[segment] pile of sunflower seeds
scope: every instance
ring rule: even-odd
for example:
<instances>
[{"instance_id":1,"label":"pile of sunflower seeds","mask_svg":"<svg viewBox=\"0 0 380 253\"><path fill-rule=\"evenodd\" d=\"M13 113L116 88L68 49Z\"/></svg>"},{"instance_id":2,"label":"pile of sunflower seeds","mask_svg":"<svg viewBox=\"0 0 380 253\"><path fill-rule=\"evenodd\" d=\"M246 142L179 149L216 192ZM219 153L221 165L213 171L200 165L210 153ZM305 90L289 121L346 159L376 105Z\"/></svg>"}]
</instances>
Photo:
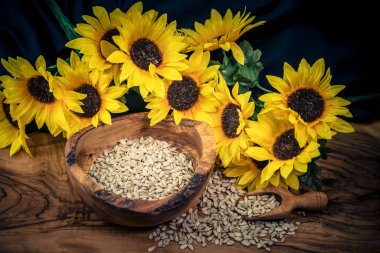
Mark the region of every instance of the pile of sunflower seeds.
<instances>
[{"instance_id":1,"label":"pile of sunflower seeds","mask_svg":"<svg viewBox=\"0 0 380 253\"><path fill-rule=\"evenodd\" d=\"M206 189L196 210L190 210L168 223L160 225L150 233L149 238L155 241L155 246L148 248L149 252L153 251L158 247L166 247L172 242L177 243L182 250L187 249L194 250L195 245L205 247L208 242L219 246L225 245L229 246L238 243L248 247L252 245L270 252L272 244L285 242L285 235L294 235L298 228L299 222L294 223L276 222L250 221L244 220L238 210L241 209L254 209L255 204L245 207L241 204L236 205L236 203L245 192L236 188L234 179L224 177L219 171L215 171L212 176ZM278 204L269 196L261 196L260 200L261 206L265 206L264 210L269 210L266 203L274 203L273 208ZM249 203L249 197L246 202Z\"/></svg>"},{"instance_id":2,"label":"pile of sunflower seeds","mask_svg":"<svg viewBox=\"0 0 380 253\"><path fill-rule=\"evenodd\" d=\"M240 215L245 216L249 218L255 217L270 211L278 207L281 204L279 203L274 195L264 195L260 196L245 196L242 200L238 202L236 210Z\"/></svg>"},{"instance_id":3,"label":"pile of sunflower seeds","mask_svg":"<svg viewBox=\"0 0 380 253\"><path fill-rule=\"evenodd\" d=\"M189 182L194 173L193 163L183 154L166 142L154 139L152 137L144 138L142 137L138 140L133 140L123 139L119 140L117 145L110 151L104 151L103 154L97 157L88 174L97 183L101 185L107 190L124 197L135 199L151 200L163 198L177 191Z\"/></svg>"}]
</instances>

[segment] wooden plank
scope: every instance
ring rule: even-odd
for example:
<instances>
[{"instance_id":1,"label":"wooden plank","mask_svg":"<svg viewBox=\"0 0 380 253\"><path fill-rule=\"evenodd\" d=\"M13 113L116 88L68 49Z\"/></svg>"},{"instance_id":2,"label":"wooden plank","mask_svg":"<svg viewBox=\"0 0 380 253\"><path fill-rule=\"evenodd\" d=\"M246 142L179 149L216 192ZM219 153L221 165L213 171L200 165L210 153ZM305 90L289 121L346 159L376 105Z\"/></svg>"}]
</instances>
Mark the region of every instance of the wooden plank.
<instances>
[{"instance_id":1,"label":"wooden plank","mask_svg":"<svg viewBox=\"0 0 380 253\"><path fill-rule=\"evenodd\" d=\"M37 134L31 137L31 149L36 158L32 159L22 152L11 158L7 157L9 150L0 150L0 252L147 252L147 248L155 244L147 239L150 229L135 229L109 224L101 219L84 205L73 191L64 164L64 140L43 134ZM289 219L303 222L294 236L288 236L285 243L272 247L273 252L302 252L306 251L317 252L380 252L380 140L376 131L380 125L379 121L368 126L355 124L358 132L348 135L338 135L327 145L334 150L328 160L322 160L318 163L325 168L323 172L323 189L329 198L328 209L320 213L306 213L306 217L295 215ZM196 252L263 252L253 247L246 248L240 245L220 247L209 245L205 248L197 248ZM157 252L180 252L178 246L173 244L163 250L157 250Z\"/></svg>"}]
</instances>

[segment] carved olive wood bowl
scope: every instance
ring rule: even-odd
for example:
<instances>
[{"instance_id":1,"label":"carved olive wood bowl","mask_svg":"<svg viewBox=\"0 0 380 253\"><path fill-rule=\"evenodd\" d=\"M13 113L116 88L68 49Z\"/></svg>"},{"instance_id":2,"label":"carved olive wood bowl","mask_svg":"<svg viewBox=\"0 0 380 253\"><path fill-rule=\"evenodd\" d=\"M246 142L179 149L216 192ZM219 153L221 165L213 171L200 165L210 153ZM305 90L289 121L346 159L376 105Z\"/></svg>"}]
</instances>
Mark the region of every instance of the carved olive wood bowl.
<instances>
[{"instance_id":1,"label":"carved olive wood bowl","mask_svg":"<svg viewBox=\"0 0 380 253\"><path fill-rule=\"evenodd\" d=\"M166 119L152 127L148 126L150 122L146 113L137 113L115 118L112 125L101 125L96 128L88 127L74 134L66 143L65 154L66 165L70 179L74 189L85 203L104 219L111 222L123 225L138 227L152 226L166 222L185 212L198 203L210 176L214 165L216 154L216 145L212 131L206 123L189 120L183 120L180 125L176 125L172 119ZM176 192L162 199L150 200L128 199L115 194L105 189L93 181L87 174L96 157L105 150L109 150L116 145L118 140L123 138L136 139L144 136L151 136L156 139L163 140L175 146L194 162L195 172L188 184Z\"/></svg>"}]
</instances>

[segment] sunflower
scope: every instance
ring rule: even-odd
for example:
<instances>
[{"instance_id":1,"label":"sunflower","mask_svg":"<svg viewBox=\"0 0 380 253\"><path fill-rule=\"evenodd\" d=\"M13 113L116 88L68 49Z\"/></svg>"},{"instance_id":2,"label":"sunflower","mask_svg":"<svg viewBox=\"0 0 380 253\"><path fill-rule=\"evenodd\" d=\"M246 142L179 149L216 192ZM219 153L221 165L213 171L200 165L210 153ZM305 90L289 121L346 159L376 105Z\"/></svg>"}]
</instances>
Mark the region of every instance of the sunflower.
<instances>
[{"instance_id":1,"label":"sunflower","mask_svg":"<svg viewBox=\"0 0 380 253\"><path fill-rule=\"evenodd\" d=\"M75 112L70 114L70 131L66 132L68 137L72 134L87 126L92 125L96 127L100 121L106 124L112 124L110 112L115 113L119 113L127 111L128 109L124 104L116 100L127 92L127 89L125 85L115 86L109 87L111 80L108 76L103 74L100 70L91 72L87 63L82 62L76 53L72 52L70 59L70 65L65 61L61 59L57 59L57 68L62 77L57 77L62 86L67 90L73 91L87 95L81 102L84 104L81 107L82 111L81 113Z\"/></svg>"},{"instance_id":2,"label":"sunflower","mask_svg":"<svg viewBox=\"0 0 380 253\"><path fill-rule=\"evenodd\" d=\"M287 63L284 64L284 75L282 79L275 76L266 76L269 82L279 93L268 93L259 98L265 103L263 113L274 110L279 110L288 114L288 120L295 126L295 136L302 148L309 140L314 140L318 138L329 139L337 132L349 133L354 131L354 128L344 120L337 116L352 117L352 115L346 107L351 102L335 96L346 87L342 85L330 85L331 80L330 69L325 73L325 64L323 59L320 59L314 63L312 67L307 63L305 59L302 59L297 72Z\"/></svg>"},{"instance_id":3,"label":"sunflower","mask_svg":"<svg viewBox=\"0 0 380 253\"><path fill-rule=\"evenodd\" d=\"M316 142L312 141L303 147L300 147L299 143L295 137L294 127L282 113L273 112L259 115L258 122L253 122L246 131L251 141L260 146L249 147L244 154L258 161L268 161L268 163L262 171L260 184L262 184L273 177L278 177L275 172L279 171L282 178L291 181L287 182L294 188L296 184L294 177L297 173L302 174L307 171L308 163L314 158L318 157L320 154L318 149L320 145ZM291 173L294 174L288 179L288 178Z\"/></svg>"},{"instance_id":4,"label":"sunflower","mask_svg":"<svg viewBox=\"0 0 380 253\"><path fill-rule=\"evenodd\" d=\"M186 35L186 41L189 45L185 51L194 51L199 48L203 50L212 51L221 48L225 51L231 50L234 57L239 64L244 65L244 55L242 49L237 45L236 41L245 33L253 28L265 23L265 21L260 21L256 23L252 23L256 16L250 16L250 12L245 14L245 10L241 15L240 10L234 17L230 9L228 9L224 17L222 18L221 14L213 8L211 11L211 18L205 21L204 25L197 22L194 23L195 30L189 29L184 29L180 30Z\"/></svg>"},{"instance_id":5,"label":"sunflower","mask_svg":"<svg viewBox=\"0 0 380 253\"><path fill-rule=\"evenodd\" d=\"M28 155L32 157L31 153L27 145L26 140L28 137L25 132L25 125L22 120L14 121L11 115L13 112L15 107L14 103L10 105L5 103L4 104L5 98L4 94L0 90L0 149L4 148L11 145L10 152L10 156L12 156L19 151L21 147L26 151Z\"/></svg>"},{"instance_id":6,"label":"sunflower","mask_svg":"<svg viewBox=\"0 0 380 253\"><path fill-rule=\"evenodd\" d=\"M145 98L149 92L155 91L157 95L163 97L165 92L163 82L161 77L171 80L183 80L179 72L187 68L187 65L182 62L187 56L180 53L187 45L182 42L183 37L176 32L176 22L174 21L167 25L167 14L162 15L156 20L149 15L143 15L137 11L133 11L130 19L122 18L122 26L119 30L121 35L113 37L116 45L121 49L112 53L107 57L107 61L114 63L122 63L120 81L128 79L128 87L139 86L141 95Z\"/></svg>"},{"instance_id":7,"label":"sunflower","mask_svg":"<svg viewBox=\"0 0 380 253\"><path fill-rule=\"evenodd\" d=\"M116 9L109 14L104 7L98 6L93 7L93 12L95 17L84 15L82 17L88 24L78 24L74 30L76 32L83 37L69 41L66 45L67 47L78 50L83 56L82 60L89 63L90 68L95 69L103 70L103 74L112 76L116 84L120 86L120 64L114 64L107 61L106 59L112 52L120 50L113 40L113 36L120 35L119 28L121 26L120 17L130 17L131 13L134 11L141 13L143 7L141 2L138 2L131 7L125 14L120 9Z\"/></svg>"},{"instance_id":8,"label":"sunflower","mask_svg":"<svg viewBox=\"0 0 380 253\"><path fill-rule=\"evenodd\" d=\"M28 124L34 119L39 129L45 124L51 133L55 136L64 130L69 131L69 125L65 116L68 111L67 106L75 110L80 109L78 100L84 97L74 92L64 92L61 87L57 85L56 80L46 68L46 63L44 57L40 55L36 61L36 70L26 59L19 57L16 59L9 57L8 62L3 59L1 61L3 65L13 77L6 75L0 77L0 79L3 83L5 98L6 96L6 103L17 105L12 116L16 119L23 119L23 124Z\"/></svg>"},{"instance_id":9,"label":"sunflower","mask_svg":"<svg viewBox=\"0 0 380 253\"><path fill-rule=\"evenodd\" d=\"M203 50L198 50L191 55L189 59L184 61L190 68L180 72L182 76L182 81L165 81L165 95L162 97L158 96L154 93L151 94L144 100L149 103L146 107L151 110L148 116L151 120L151 125L154 125L164 119L168 114L170 110L173 110L174 119L176 124L179 124L183 118L192 119L208 122L210 118L209 114L216 112L216 108L218 105L213 88L208 82L216 77L217 77L219 65L208 66L210 59L210 52L203 53Z\"/></svg>"},{"instance_id":10,"label":"sunflower","mask_svg":"<svg viewBox=\"0 0 380 253\"><path fill-rule=\"evenodd\" d=\"M281 176L279 171L276 171L270 179L261 182L261 173L263 169L267 163L267 161L257 161L250 157L243 155L240 161L233 161L222 173L228 177L236 177L238 178L236 182L237 185L242 188L247 188L248 191L252 191L256 189L271 187L275 187L279 186L285 188L290 187L294 189L299 189L298 171L295 171L288 175L286 179Z\"/></svg>"},{"instance_id":11,"label":"sunflower","mask_svg":"<svg viewBox=\"0 0 380 253\"><path fill-rule=\"evenodd\" d=\"M221 75L219 75L219 81L216 87L216 96L219 102L218 111L212 115L212 119L209 123L213 130L216 140L218 153L224 167L227 167L232 160L240 161L240 153L247 148L247 137L245 131L245 129L250 123L249 117L253 114L255 106L253 102L249 102L251 92L247 92L243 94L238 94L239 85L237 82L232 90L232 97L225 81Z\"/></svg>"}]
</instances>

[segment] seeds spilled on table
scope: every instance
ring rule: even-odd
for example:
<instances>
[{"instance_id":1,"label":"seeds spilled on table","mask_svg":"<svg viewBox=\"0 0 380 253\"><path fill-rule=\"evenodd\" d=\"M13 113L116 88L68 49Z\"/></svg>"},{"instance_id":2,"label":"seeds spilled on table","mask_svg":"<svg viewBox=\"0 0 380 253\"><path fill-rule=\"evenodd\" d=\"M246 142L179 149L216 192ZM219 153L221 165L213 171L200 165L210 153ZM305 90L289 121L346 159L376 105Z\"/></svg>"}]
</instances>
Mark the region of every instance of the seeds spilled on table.
<instances>
[{"instance_id":1,"label":"seeds spilled on table","mask_svg":"<svg viewBox=\"0 0 380 253\"><path fill-rule=\"evenodd\" d=\"M247 215L250 208L252 213L256 213L255 208L256 204L249 203L255 199L247 197L247 205L240 203L236 206L236 203L245 192L236 188L235 181L237 179L225 178L217 169L213 174L196 210L190 210L170 222L158 226L149 234L149 239L154 240L156 245L149 248L148 251L152 251L159 247L166 247L172 242L178 244L180 249L187 249L194 250L195 245L205 247L209 242L218 246L226 245L229 246L239 243L245 246L254 246L270 251L270 247L275 243L284 243L286 235L294 235L300 222L292 223L269 221L265 222L261 221L248 221L243 219L243 215ZM264 195L260 197L260 202L257 206L262 213L262 207L265 213L278 205L276 200L269 196Z\"/></svg>"}]
</instances>

